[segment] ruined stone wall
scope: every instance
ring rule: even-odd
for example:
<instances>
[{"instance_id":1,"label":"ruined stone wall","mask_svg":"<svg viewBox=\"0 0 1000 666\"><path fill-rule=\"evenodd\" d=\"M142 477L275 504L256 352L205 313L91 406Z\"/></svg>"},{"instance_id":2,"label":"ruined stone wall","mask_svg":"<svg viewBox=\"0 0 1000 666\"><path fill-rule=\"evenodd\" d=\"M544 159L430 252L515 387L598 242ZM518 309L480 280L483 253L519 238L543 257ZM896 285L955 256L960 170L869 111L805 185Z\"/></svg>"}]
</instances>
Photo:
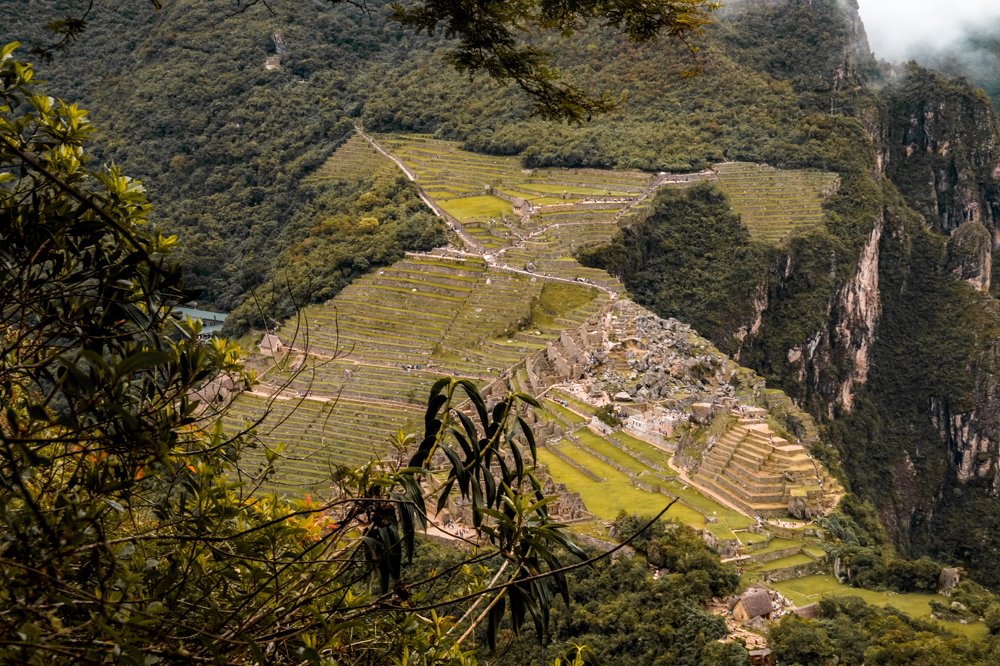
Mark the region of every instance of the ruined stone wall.
<instances>
[{"instance_id":1,"label":"ruined stone wall","mask_svg":"<svg viewBox=\"0 0 1000 666\"><path fill-rule=\"evenodd\" d=\"M759 576L761 580L767 583L773 583L807 576L822 573L827 570L827 566L824 562L818 561L760 572Z\"/></svg>"}]
</instances>

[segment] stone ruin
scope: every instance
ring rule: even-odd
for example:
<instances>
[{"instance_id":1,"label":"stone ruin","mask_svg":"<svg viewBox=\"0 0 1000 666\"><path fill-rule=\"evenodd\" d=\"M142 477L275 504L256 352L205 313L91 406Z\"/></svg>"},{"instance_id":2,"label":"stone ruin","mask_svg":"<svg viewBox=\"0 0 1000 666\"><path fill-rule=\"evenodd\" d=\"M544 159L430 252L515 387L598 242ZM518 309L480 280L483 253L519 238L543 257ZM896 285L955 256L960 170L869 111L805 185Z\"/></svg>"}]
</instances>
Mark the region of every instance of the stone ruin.
<instances>
[{"instance_id":1,"label":"stone ruin","mask_svg":"<svg viewBox=\"0 0 1000 666\"><path fill-rule=\"evenodd\" d=\"M946 568L941 571L939 582L939 588L938 593L949 598L952 593L958 586L960 577L958 568Z\"/></svg>"}]
</instances>

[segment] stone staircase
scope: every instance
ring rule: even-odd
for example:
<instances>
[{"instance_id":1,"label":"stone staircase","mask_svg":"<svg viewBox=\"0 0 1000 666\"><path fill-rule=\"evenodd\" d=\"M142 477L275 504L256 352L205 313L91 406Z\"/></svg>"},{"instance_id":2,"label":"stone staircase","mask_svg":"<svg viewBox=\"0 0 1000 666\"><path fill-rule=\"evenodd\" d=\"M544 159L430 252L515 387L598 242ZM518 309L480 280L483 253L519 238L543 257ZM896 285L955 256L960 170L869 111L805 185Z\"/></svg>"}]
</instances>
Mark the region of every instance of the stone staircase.
<instances>
[{"instance_id":1,"label":"stone staircase","mask_svg":"<svg viewBox=\"0 0 1000 666\"><path fill-rule=\"evenodd\" d=\"M705 456L692 480L695 484L722 498L751 516L780 517L788 515L788 502L794 496L804 497L809 505L815 504L825 492L820 483L822 478L824 485L830 482L801 446L774 435L764 422L742 417Z\"/></svg>"}]
</instances>

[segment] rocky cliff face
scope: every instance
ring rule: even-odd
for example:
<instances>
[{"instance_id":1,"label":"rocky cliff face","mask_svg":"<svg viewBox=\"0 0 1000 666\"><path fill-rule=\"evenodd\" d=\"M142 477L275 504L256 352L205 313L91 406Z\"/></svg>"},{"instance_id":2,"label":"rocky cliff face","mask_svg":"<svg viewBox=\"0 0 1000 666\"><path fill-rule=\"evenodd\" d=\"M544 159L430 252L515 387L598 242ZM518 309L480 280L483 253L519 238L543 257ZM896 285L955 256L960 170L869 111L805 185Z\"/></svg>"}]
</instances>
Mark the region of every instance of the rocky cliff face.
<instances>
[{"instance_id":1,"label":"rocky cliff face","mask_svg":"<svg viewBox=\"0 0 1000 666\"><path fill-rule=\"evenodd\" d=\"M946 272L950 273L974 287L977 291L988 292L991 285L992 262L991 251L991 235L983 225L976 222L967 222L959 227L953 234L947 245L947 253L942 268Z\"/></svg>"},{"instance_id":2,"label":"rocky cliff face","mask_svg":"<svg viewBox=\"0 0 1000 666\"><path fill-rule=\"evenodd\" d=\"M970 400L955 400L954 396L942 395L930 399L930 417L947 450L949 462L961 482L979 478L989 480L995 492L1000 490L1000 467L997 462L1000 455L1000 337L989 336L990 331L979 331L986 347L970 359L966 371L974 382ZM978 305L985 320L994 324L1000 320L1000 303L991 297L980 295Z\"/></svg>"},{"instance_id":3,"label":"rocky cliff face","mask_svg":"<svg viewBox=\"0 0 1000 666\"><path fill-rule=\"evenodd\" d=\"M840 292L836 312L838 319L834 322L831 347L850 359L851 372L840 381L836 394L836 402L842 408L850 412L853 405L854 390L865 384L869 371L871 350L876 332L876 326L880 310L879 277L879 248L885 220L880 216L876 221L856 269L854 278Z\"/></svg>"},{"instance_id":4,"label":"rocky cliff face","mask_svg":"<svg viewBox=\"0 0 1000 666\"><path fill-rule=\"evenodd\" d=\"M973 89L962 81L946 80L927 70L908 65L905 69L889 71L887 94L891 121L886 172L914 208L923 215L929 228L944 233L950 233L966 222L982 223L993 235L993 249L1000 246L1000 125L990 99L981 91Z\"/></svg>"},{"instance_id":5,"label":"rocky cliff face","mask_svg":"<svg viewBox=\"0 0 1000 666\"><path fill-rule=\"evenodd\" d=\"M826 327L817 330L802 343L788 350L787 359L797 380L809 386L812 394L818 396L828 418L833 418L838 409L849 412L853 406L855 392L866 384L880 310L879 273L879 248L885 220L881 216L876 219L850 280L837 291L828 306L829 317ZM835 373L829 370L836 366L848 368L847 372Z\"/></svg>"}]
</instances>

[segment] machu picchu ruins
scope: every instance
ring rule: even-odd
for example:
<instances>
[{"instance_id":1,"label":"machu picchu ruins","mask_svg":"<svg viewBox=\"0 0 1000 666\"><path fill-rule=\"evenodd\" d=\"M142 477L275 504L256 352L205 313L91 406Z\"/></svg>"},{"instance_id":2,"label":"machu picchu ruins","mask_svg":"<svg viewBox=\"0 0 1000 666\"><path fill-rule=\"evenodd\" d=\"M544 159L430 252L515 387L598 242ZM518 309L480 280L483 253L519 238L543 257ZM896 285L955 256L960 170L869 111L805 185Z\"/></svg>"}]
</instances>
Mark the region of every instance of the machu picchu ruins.
<instances>
[{"instance_id":1,"label":"machu picchu ruins","mask_svg":"<svg viewBox=\"0 0 1000 666\"><path fill-rule=\"evenodd\" d=\"M755 235L770 242L818 220L820 199L836 190L837 182L828 175L730 163L687 175L572 169L523 169L517 159L467 153L451 143L414 135L375 136L358 132L313 177L332 179L365 172L380 178L408 177L451 231L451 245L425 253L408 253L401 262L369 272L322 306L309 306L275 333L283 346L255 392L237 397L227 419L234 426L272 410L280 425L257 433L263 445L285 443L270 489L296 494L321 487L331 465L397 457L388 442L397 432L418 430L427 391L439 375L470 378L488 396L514 391L537 397L545 408L524 414L542 447L538 453L547 491L561 497L555 512L566 522L592 521L608 511L589 489L594 484L630 488L622 492L680 498L684 518L701 527L723 554L734 554L742 532L757 519L809 520L831 510L843 490L806 450L817 438L811 419L754 373L721 353L685 323L660 318L628 299L622 284L604 271L582 267L571 255L579 247L608 241L617 230L648 214L655 190L713 180L725 189Z\"/></svg>"}]
</instances>

